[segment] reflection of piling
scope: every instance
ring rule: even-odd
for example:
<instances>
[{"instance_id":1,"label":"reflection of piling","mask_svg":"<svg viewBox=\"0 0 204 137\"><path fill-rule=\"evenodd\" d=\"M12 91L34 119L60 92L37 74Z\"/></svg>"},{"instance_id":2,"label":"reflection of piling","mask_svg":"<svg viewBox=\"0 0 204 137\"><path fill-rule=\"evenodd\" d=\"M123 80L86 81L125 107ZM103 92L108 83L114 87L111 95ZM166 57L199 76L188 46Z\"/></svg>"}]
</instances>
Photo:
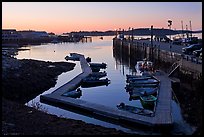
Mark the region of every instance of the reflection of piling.
<instances>
[{"instance_id":1,"label":"reflection of piling","mask_svg":"<svg viewBox=\"0 0 204 137\"><path fill-rule=\"evenodd\" d=\"M83 43L86 42L92 42L92 37L91 37L86 36L81 39L81 40Z\"/></svg>"}]
</instances>

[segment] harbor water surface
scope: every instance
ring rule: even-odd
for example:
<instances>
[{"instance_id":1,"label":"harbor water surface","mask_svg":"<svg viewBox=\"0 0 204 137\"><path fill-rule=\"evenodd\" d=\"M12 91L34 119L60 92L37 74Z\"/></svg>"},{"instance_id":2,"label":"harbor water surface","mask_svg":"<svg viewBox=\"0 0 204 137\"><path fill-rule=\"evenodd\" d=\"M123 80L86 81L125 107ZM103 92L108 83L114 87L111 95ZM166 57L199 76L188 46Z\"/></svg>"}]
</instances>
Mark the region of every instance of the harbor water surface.
<instances>
[{"instance_id":1,"label":"harbor water surface","mask_svg":"<svg viewBox=\"0 0 204 137\"><path fill-rule=\"evenodd\" d=\"M76 53L82 54L86 57L91 57L92 62L96 62L100 63L103 62L107 64L107 68L103 70L107 72L106 78L110 79L111 83L108 85L101 86L88 88L84 88L80 87L82 91L82 95L79 99L94 103L100 104L111 107L115 107L122 102L126 104L135 106L143 108L139 100L129 100L130 94L125 90L126 82L126 74L135 74L135 69L131 67L130 68L131 64L125 66L121 60L114 57L112 42L113 36L105 36L102 41L99 37L92 37L92 42L65 43L61 43L53 44L52 43L32 46L27 45L27 46L21 48L27 48L30 50L19 51L16 58L21 59L32 59L57 62L61 61L68 62L63 58L71 53L75 52ZM48 94L51 93L58 88L69 81L82 72L80 62L76 61L68 61L76 63L74 70L64 73L59 76L57 80L57 84L53 87L39 95L35 98L25 104L31 106L40 105L40 108L48 113L56 115L62 117L85 121L85 122L103 126L122 130L126 132L133 133L142 134L160 134L159 132L142 130L139 128L126 125L119 125L115 123L108 123L107 121L99 120L95 118L86 116L79 114L73 112L49 105L40 102L40 95ZM172 100L172 111L174 123L174 126L172 130L172 134L192 134L192 129L183 119L180 110L179 104Z\"/></svg>"}]
</instances>

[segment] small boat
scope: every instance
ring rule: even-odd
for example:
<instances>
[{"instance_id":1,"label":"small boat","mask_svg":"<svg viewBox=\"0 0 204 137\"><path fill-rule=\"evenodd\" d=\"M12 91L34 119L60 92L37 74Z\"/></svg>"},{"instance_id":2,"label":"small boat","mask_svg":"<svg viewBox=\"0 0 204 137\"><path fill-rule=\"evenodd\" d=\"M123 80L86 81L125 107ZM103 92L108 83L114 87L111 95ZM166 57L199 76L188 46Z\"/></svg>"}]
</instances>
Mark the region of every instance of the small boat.
<instances>
[{"instance_id":1,"label":"small boat","mask_svg":"<svg viewBox=\"0 0 204 137\"><path fill-rule=\"evenodd\" d=\"M126 77L127 79L132 78L142 78L146 76L136 75L130 75L126 74ZM148 77L153 77L151 75Z\"/></svg>"},{"instance_id":2,"label":"small boat","mask_svg":"<svg viewBox=\"0 0 204 137\"><path fill-rule=\"evenodd\" d=\"M148 78L150 79L145 79L141 80L143 79L139 80L130 80L129 83L134 84L157 84L160 82L158 80L153 78Z\"/></svg>"},{"instance_id":3,"label":"small boat","mask_svg":"<svg viewBox=\"0 0 204 137\"><path fill-rule=\"evenodd\" d=\"M86 60L87 62L91 62L91 58L89 57L87 57Z\"/></svg>"},{"instance_id":4,"label":"small boat","mask_svg":"<svg viewBox=\"0 0 204 137\"><path fill-rule=\"evenodd\" d=\"M131 83L127 84L127 86L134 87L158 87L159 83L159 82L155 83Z\"/></svg>"},{"instance_id":5,"label":"small boat","mask_svg":"<svg viewBox=\"0 0 204 137\"><path fill-rule=\"evenodd\" d=\"M78 57L76 53L70 53L70 56L67 55L65 58L67 60L79 61L80 60L79 57L79 55Z\"/></svg>"},{"instance_id":6,"label":"small boat","mask_svg":"<svg viewBox=\"0 0 204 137\"><path fill-rule=\"evenodd\" d=\"M159 94L158 93L158 88L134 88L133 90L129 91L130 97L130 99L139 99L140 96L155 95Z\"/></svg>"},{"instance_id":7,"label":"small boat","mask_svg":"<svg viewBox=\"0 0 204 137\"><path fill-rule=\"evenodd\" d=\"M87 76L89 77L86 77L82 80L85 81L92 81L99 80L99 78L97 77Z\"/></svg>"},{"instance_id":8,"label":"small boat","mask_svg":"<svg viewBox=\"0 0 204 137\"><path fill-rule=\"evenodd\" d=\"M129 83L129 82L133 82L141 80L147 80L152 78L154 77L148 76L139 76L141 77L137 77L127 78L126 82Z\"/></svg>"},{"instance_id":9,"label":"small boat","mask_svg":"<svg viewBox=\"0 0 204 137\"><path fill-rule=\"evenodd\" d=\"M74 90L66 92L63 94L61 95L63 96L75 98L80 98L82 96L82 92L80 88L76 89L78 90Z\"/></svg>"},{"instance_id":10,"label":"small boat","mask_svg":"<svg viewBox=\"0 0 204 137\"><path fill-rule=\"evenodd\" d=\"M143 61L137 61L137 64L135 66L136 71L138 72L151 71L153 70L153 62L149 61L148 61L145 59L147 58L143 59Z\"/></svg>"},{"instance_id":11,"label":"small boat","mask_svg":"<svg viewBox=\"0 0 204 137\"><path fill-rule=\"evenodd\" d=\"M156 102L157 99L158 98L152 95L148 95L146 96L140 96L140 98L141 102L145 105L154 105L155 101Z\"/></svg>"},{"instance_id":12,"label":"small boat","mask_svg":"<svg viewBox=\"0 0 204 137\"><path fill-rule=\"evenodd\" d=\"M88 76L100 78L107 76L107 74L104 70L104 72L93 72Z\"/></svg>"},{"instance_id":13,"label":"small boat","mask_svg":"<svg viewBox=\"0 0 204 137\"><path fill-rule=\"evenodd\" d=\"M91 67L92 72L99 72L101 68L99 67Z\"/></svg>"},{"instance_id":14,"label":"small boat","mask_svg":"<svg viewBox=\"0 0 204 137\"><path fill-rule=\"evenodd\" d=\"M70 56L66 56L65 58L66 60L79 61L79 58L77 57Z\"/></svg>"},{"instance_id":15,"label":"small boat","mask_svg":"<svg viewBox=\"0 0 204 137\"><path fill-rule=\"evenodd\" d=\"M103 40L103 37L101 35L100 39Z\"/></svg>"},{"instance_id":16,"label":"small boat","mask_svg":"<svg viewBox=\"0 0 204 137\"><path fill-rule=\"evenodd\" d=\"M144 115L149 116L153 116L154 112L153 111L142 108L137 107L128 105L125 105L125 103L119 103L121 104L117 105L117 108L121 110L130 112L136 114Z\"/></svg>"},{"instance_id":17,"label":"small boat","mask_svg":"<svg viewBox=\"0 0 204 137\"><path fill-rule=\"evenodd\" d=\"M81 87L92 87L106 85L107 87L110 83L110 81L107 77L106 79L94 79L96 80L88 79L83 79L82 82Z\"/></svg>"},{"instance_id":18,"label":"small boat","mask_svg":"<svg viewBox=\"0 0 204 137\"><path fill-rule=\"evenodd\" d=\"M90 67L98 67L104 69L108 66L107 65L106 63L89 63Z\"/></svg>"}]
</instances>

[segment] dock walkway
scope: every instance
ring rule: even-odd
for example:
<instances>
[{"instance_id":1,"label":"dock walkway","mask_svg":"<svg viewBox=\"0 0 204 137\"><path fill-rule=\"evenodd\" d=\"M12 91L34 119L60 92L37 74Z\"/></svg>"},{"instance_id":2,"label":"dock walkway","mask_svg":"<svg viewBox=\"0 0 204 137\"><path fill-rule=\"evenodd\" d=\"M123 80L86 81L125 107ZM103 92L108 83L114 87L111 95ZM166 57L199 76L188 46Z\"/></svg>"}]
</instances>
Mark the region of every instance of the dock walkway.
<instances>
[{"instance_id":1,"label":"dock walkway","mask_svg":"<svg viewBox=\"0 0 204 137\"><path fill-rule=\"evenodd\" d=\"M91 69L85 59L83 55L79 55L80 57L81 69L82 67L82 73L77 76L73 79L67 83L60 87L50 94L42 95L40 96L40 100L43 102L58 104L69 107L70 106L81 110L81 111L85 110L90 112L93 114L105 117L106 118L110 118L119 121L125 121L131 123L138 124L138 123L143 125L152 126L171 125L172 123L171 108L171 83L167 75L163 75L157 76L155 77L161 82L160 89L158 96L158 100L155 111L155 115L154 117L150 117L132 113L120 110L119 109L106 106L99 104L97 104L86 101L79 99L73 99L75 98L61 96L63 93L67 91L77 87L80 83L82 79L89 75L91 73L92 73Z\"/></svg>"}]
</instances>

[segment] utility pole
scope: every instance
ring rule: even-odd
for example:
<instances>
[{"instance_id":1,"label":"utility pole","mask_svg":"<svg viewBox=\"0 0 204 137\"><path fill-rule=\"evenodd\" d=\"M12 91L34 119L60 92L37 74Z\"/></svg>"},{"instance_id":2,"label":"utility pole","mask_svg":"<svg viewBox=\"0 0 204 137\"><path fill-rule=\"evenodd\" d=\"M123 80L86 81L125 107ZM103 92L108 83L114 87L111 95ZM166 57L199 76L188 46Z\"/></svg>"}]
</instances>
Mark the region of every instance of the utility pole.
<instances>
[{"instance_id":1,"label":"utility pole","mask_svg":"<svg viewBox=\"0 0 204 137\"><path fill-rule=\"evenodd\" d=\"M182 37L184 38L183 25L183 21L181 21L182 29Z\"/></svg>"},{"instance_id":2,"label":"utility pole","mask_svg":"<svg viewBox=\"0 0 204 137\"><path fill-rule=\"evenodd\" d=\"M191 20L190 23L190 28L191 34L190 32L191 35L190 36L192 39L192 31Z\"/></svg>"},{"instance_id":3,"label":"utility pole","mask_svg":"<svg viewBox=\"0 0 204 137\"><path fill-rule=\"evenodd\" d=\"M153 25L151 25L151 30L150 28L151 34L151 58L153 61Z\"/></svg>"},{"instance_id":4,"label":"utility pole","mask_svg":"<svg viewBox=\"0 0 204 137\"><path fill-rule=\"evenodd\" d=\"M189 38L188 25L186 25L186 30L187 32L186 31L187 38Z\"/></svg>"},{"instance_id":5,"label":"utility pole","mask_svg":"<svg viewBox=\"0 0 204 137\"><path fill-rule=\"evenodd\" d=\"M132 30L132 38L131 39L133 43L134 37L134 31L133 33L134 29L133 27Z\"/></svg>"},{"instance_id":6,"label":"utility pole","mask_svg":"<svg viewBox=\"0 0 204 137\"><path fill-rule=\"evenodd\" d=\"M168 26L171 31L171 29L172 21L170 20L168 20L168 24L169 22ZM170 53L171 51L172 46L171 43L171 33L170 35Z\"/></svg>"}]
</instances>

